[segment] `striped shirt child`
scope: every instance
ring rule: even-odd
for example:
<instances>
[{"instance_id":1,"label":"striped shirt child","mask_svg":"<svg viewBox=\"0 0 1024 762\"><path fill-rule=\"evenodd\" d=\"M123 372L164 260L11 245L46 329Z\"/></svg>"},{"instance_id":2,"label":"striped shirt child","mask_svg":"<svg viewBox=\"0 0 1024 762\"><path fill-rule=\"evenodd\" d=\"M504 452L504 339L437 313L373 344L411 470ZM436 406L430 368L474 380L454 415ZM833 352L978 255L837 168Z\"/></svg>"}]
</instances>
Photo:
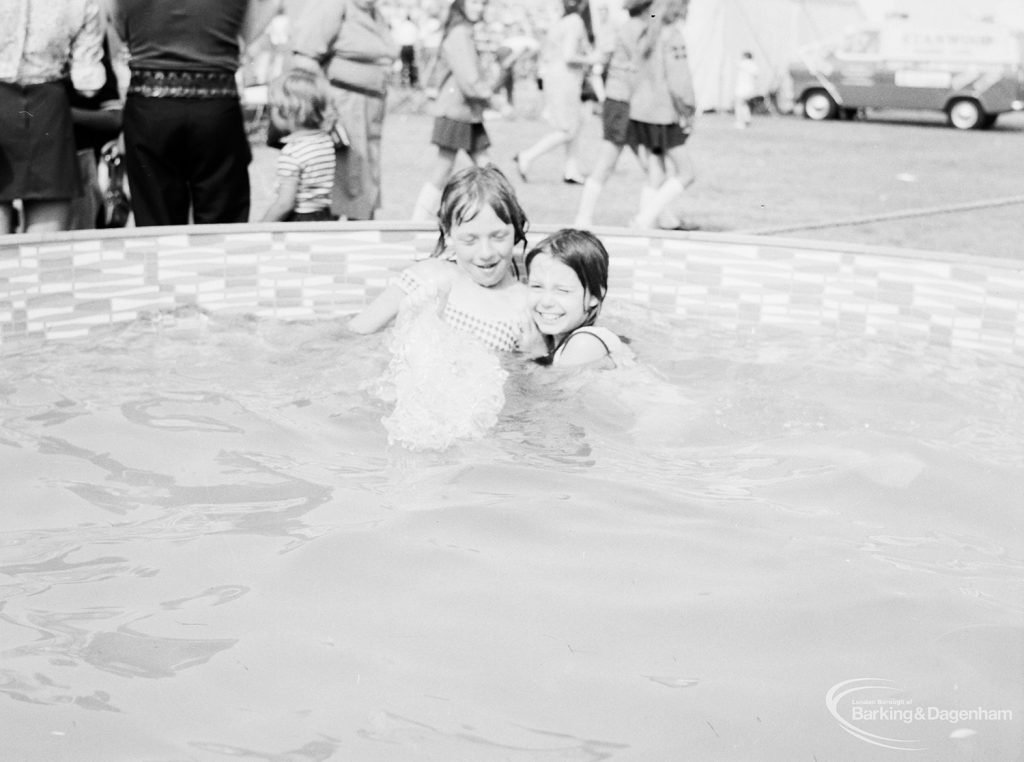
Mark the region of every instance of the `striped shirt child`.
<instances>
[{"instance_id":1,"label":"striped shirt child","mask_svg":"<svg viewBox=\"0 0 1024 762\"><path fill-rule=\"evenodd\" d=\"M297 190L294 211L294 215L305 215L330 210L336 158L334 141L326 131L296 133L286 138L277 163L277 174L279 181L289 178L297 178Z\"/></svg>"}]
</instances>

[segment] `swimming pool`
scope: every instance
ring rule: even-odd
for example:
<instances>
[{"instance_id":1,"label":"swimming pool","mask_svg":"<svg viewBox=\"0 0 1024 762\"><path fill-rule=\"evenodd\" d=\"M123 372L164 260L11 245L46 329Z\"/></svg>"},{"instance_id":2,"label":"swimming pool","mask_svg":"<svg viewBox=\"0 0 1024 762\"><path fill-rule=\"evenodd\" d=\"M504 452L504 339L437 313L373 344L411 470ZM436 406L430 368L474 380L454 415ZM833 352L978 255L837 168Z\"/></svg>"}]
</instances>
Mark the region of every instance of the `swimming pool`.
<instances>
[{"instance_id":1,"label":"swimming pool","mask_svg":"<svg viewBox=\"0 0 1024 762\"><path fill-rule=\"evenodd\" d=\"M366 387L387 364L381 336L344 336L339 316L352 311L416 254L430 250L434 236L406 226L351 228L312 225L164 230L0 241L0 464L6 489L0 552L0 705L10 759L472 759L1015 759L1023 746L1024 541L1019 524L1024 481L1024 272L999 261L712 235L634 237L621 230L602 233L613 259L611 295L602 321L632 338L641 369L567 377L509 360L505 409L491 435L433 453L387 446L381 419L389 408Z\"/></svg>"}]
</instances>

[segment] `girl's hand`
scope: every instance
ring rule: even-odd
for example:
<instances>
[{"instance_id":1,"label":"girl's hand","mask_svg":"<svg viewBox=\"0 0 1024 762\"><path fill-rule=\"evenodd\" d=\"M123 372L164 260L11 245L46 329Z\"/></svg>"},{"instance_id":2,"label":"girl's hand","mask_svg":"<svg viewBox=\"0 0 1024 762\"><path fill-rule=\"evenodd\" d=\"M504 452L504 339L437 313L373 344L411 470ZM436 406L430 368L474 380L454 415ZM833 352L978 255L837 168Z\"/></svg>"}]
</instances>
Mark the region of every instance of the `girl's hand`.
<instances>
[{"instance_id":1,"label":"girl's hand","mask_svg":"<svg viewBox=\"0 0 1024 762\"><path fill-rule=\"evenodd\" d=\"M532 318L529 314L525 314L518 325L520 332L519 347L519 351L531 359L546 356L549 352L544 336L538 329Z\"/></svg>"}]
</instances>

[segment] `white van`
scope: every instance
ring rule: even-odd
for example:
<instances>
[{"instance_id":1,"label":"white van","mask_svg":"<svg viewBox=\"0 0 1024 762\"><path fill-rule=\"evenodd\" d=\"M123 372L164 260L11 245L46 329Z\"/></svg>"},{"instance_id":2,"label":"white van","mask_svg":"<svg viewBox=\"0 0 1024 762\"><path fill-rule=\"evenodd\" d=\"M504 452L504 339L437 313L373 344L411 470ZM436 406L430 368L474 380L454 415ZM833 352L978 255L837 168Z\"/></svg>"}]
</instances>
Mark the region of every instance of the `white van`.
<instances>
[{"instance_id":1,"label":"white van","mask_svg":"<svg viewBox=\"0 0 1024 762\"><path fill-rule=\"evenodd\" d=\"M807 118L821 120L838 117L851 118L864 109L920 109L946 112L950 125L962 129L991 128L1000 113L1024 110L1024 38L996 24L979 24L940 29L926 27L917 22L896 19L877 26L854 29L837 41L806 46L800 50L801 63L791 67L794 98Z\"/></svg>"}]
</instances>

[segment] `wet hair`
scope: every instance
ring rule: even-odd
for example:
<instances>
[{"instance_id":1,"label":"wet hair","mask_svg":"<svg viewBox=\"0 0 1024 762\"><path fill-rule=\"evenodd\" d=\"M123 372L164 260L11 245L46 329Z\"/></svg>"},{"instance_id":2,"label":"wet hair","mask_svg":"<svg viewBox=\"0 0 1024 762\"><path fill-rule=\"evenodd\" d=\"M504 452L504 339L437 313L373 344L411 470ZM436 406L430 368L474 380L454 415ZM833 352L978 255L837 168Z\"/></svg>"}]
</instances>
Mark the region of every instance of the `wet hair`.
<instances>
[{"instance_id":1,"label":"wet hair","mask_svg":"<svg viewBox=\"0 0 1024 762\"><path fill-rule=\"evenodd\" d=\"M514 234L514 245L521 243L525 246L528 221L511 184L502 172L493 163L483 167L473 166L463 169L452 176L446 184L442 194L438 213L439 239L431 256L438 257L445 251L448 236L454 227L472 219L485 207L490 207L502 222L512 225Z\"/></svg>"},{"instance_id":2,"label":"wet hair","mask_svg":"<svg viewBox=\"0 0 1024 762\"><path fill-rule=\"evenodd\" d=\"M579 327L593 325L596 321L608 287L609 254L599 239L588 231L571 228L564 228L544 239L527 253L525 259L527 275L533 260L537 255L544 254L569 267L577 276L585 291L585 297L595 297L598 303L586 308L584 321Z\"/></svg>"},{"instance_id":3,"label":"wet hair","mask_svg":"<svg viewBox=\"0 0 1024 762\"><path fill-rule=\"evenodd\" d=\"M595 324L607 292L609 256L604 246L597 237L585 230L567 228L560 230L544 239L526 254L525 269L529 273L531 263L537 255L546 254L573 270L584 288L584 298L592 296L598 300L595 305L586 307L584 320L577 328ZM571 331L557 346L554 342L554 337L545 335L544 340L549 354L534 360L539 365L550 365L559 347L571 336Z\"/></svg>"},{"instance_id":4,"label":"wet hair","mask_svg":"<svg viewBox=\"0 0 1024 762\"><path fill-rule=\"evenodd\" d=\"M269 95L269 105L277 110L297 128L306 129L328 129L333 123L335 116L331 104L328 85L325 77L320 72L313 72L302 69L292 69L276 79L271 83Z\"/></svg>"}]
</instances>

